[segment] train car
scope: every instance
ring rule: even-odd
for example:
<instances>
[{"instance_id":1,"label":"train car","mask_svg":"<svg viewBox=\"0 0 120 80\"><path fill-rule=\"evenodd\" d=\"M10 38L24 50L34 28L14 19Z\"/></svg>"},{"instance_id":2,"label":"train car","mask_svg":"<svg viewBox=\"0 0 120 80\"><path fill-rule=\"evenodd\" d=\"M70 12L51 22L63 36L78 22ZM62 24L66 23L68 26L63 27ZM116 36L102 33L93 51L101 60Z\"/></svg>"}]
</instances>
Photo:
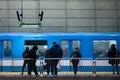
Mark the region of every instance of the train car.
<instances>
[{"instance_id":1,"label":"train car","mask_svg":"<svg viewBox=\"0 0 120 80\"><path fill-rule=\"evenodd\" d=\"M82 59L86 59L103 58L107 58L107 51L112 43L116 44L118 49L120 49L120 33L118 32L96 32L72 33L61 33L57 32L59 33L0 33L0 71L21 71L22 64L23 62L22 58L22 54L25 49L26 45L27 46L31 48L32 48L33 45L37 45L38 47L37 53L42 53L42 56L40 56L40 58L43 57L44 58L45 51L49 48L51 47L53 42L57 42L62 47L63 51L63 55L62 59L64 60L64 67L68 67L66 68L62 68L61 71L66 71L70 69L68 64L71 64L68 62L69 60L70 55L75 47L79 47L80 48L80 52L82 55ZM81 63L85 62L87 64L82 66L85 67L87 67L88 68L82 71L88 71L92 68L89 69L90 66L91 68L91 61L87 60L83 60ZM37 62L38 66L39 66L39 61L38 64ZM67 62L65 61L67 58Z\"/></svg>"}]
</instances>

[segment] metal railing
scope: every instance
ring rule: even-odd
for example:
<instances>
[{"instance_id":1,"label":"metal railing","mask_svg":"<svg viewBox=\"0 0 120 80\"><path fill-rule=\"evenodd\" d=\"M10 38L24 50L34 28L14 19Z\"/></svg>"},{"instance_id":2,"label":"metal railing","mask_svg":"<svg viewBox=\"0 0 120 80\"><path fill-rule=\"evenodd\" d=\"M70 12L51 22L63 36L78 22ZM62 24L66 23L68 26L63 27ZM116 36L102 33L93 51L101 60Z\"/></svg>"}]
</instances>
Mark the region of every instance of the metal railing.
<instances>
[{"instance_id":1,"label":"metal railing","mask_svg":"<svg viewBox=\"0 0 120 80\"><path fill-rule=\"evenodd\" d=\"M120 59L120 58L113 59L113 58L110 59L106 58L95 58L97 59L89 58L81 58L80 60L79 58L79 63L77 69L77 76L99 76L97 75L102 76L109 76L113 75L113 67L109 62L109 60L115 61L116 63L115 59L116 60L120 61ZM20 75L21 73L24 60L22 59L13 58L11 59L0 59L0 75L6 76L7 75L11 76L16 75ZM63 59L59 59L59 61L56 67L58 72L57 76L74 76L74 70L73 65L69 58L61 58ZM46 59L42 58L38 58L36 62L37 70L40 75L42 74L43 75L47 75L47 69L43 69L43 66L47 64L46 61L47 60L52 62L53 60L53 62L59 58L53 58L55 59L51 58ZM114 65L115 67L115 73L114 75L118 75L117 73L117 69L120 69L120 64L119 64L120 62L119 62L117 67L116 69L116 65ZM28 65L27 64L24 70L24 74L22 75L28 75L27 73L28 69ZM51 71L50 72L49 76L52 76ZM32 74L33 75L34 75L33 71ZM28 60L29 62L29 59L25 59ZM58 65L59 63L59 67ZM52 64L53 66L53 63Z\"/></svg>"}]
</instances>

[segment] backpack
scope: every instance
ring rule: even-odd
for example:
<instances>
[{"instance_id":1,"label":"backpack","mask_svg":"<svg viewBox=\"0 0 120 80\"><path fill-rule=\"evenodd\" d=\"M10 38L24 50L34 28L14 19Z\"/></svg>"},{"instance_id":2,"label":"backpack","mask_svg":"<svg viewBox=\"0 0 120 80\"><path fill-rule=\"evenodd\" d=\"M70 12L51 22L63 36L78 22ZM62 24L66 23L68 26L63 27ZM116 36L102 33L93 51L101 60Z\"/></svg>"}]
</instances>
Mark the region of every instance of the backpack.
<instances>
[{"instance_id":1,"label":"backpack","mask_svg":"<svg viewBox=\"0 0 120 80\"><path fill-rule=\"evenodd\" d=\"M77 52L74 52L72 56L72 58L77 58Z\"/></svg>"},{"instance_id":2,"label":"backpack","mask_svg":"<svg viewBox=\"0 0 120 80\"><path fill-rule=\"evenodd\" d=\"M78 58L78 52L74 51L72 54L72 56L70 58L70 62L72 62L73 58ZM81 56L80 55L80 57L81 57Z\"/></svg>"},{"instance_id":3,"label":"backpack","mask_svg":"<svg viewBox=\"0 0 120 80\"><path fill-rule=\"evenodd\" d=\"M78 53L75 51L74 50L72 57L73 58L78 58Z\"/></svg>"}]
</instances>

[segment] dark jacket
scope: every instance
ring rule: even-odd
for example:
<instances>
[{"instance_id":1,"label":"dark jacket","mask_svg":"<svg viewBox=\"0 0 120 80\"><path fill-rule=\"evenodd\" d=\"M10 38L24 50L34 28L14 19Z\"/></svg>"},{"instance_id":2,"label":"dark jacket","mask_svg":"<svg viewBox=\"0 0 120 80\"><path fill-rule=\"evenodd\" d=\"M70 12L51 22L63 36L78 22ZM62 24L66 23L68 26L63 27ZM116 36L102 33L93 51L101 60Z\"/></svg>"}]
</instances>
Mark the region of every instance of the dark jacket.
<instances>
[{"instance_id":1,"label":"dark jacket","mask_svg":"<svg viewBox=\"0 0 120 80\"><path fill-rule=\"evenodd\" d=\"M45 56L45 62L50 61L48 60L52 57L51 56L49 52L49 50L47 50Z\"/></svg>"},{"instance_id":2,"label":"dark jacket","mask_svg":"<svg viewBox=\"0 0 120 80\"><path fill-rule=\"evenodd\" d=\"M60 45L56 44L54 45L50 48L49 53L51 56L51 58L62 58L63 54L62 47L61 49Z\"/></svg>"},{"instance_id":3,"label":"dark jacket","mask_svg":"<svg viewBox=\"0 0 120 80\"><path fill-rule=\"evenodd\" d=\"M74 58L72 60L72 64L74 65L78 65L80 57L81 58L82 57L79 51L73 51L71 55L70 54L70 58ZM74 59L75 57L76 59ZM78 58L79 59L77 59L77 58Z\"/></svg>"},{"instance_id":4,"label":"dark jacket","mask_svg":"<svg viewBox=\"0 0 120 80\"><path fill-rule=\"evenodd\" d=\"M25 58L28 58L28 54L29 50L25 50L22 55L24 59Z\"/></svg>"},{"instance_id":5,"label":"dark jacket","mask_svg":"<svg viewBox=\"0 0 120 80\"><path fill-rule=\"evenodd\" d=\"M117 58L118 53L119 55L119 50L114 47L111 47L108 51L108 58L114 58L112 59L109 59L109 64L119 64L119 60L118 59L113 59L115 58Z\"/></svg>"},{"instance_id":6,"label":"dark jacket","mask_svg":"<svg viewBox=\"0 0 120 80\"><path fill-rule=\"evenodd\" d=\"M36 50L38 49L35 45L28 53L28 58L35 59L37 59L39 56L36 55Z\"/></svg>"}]
</instances>

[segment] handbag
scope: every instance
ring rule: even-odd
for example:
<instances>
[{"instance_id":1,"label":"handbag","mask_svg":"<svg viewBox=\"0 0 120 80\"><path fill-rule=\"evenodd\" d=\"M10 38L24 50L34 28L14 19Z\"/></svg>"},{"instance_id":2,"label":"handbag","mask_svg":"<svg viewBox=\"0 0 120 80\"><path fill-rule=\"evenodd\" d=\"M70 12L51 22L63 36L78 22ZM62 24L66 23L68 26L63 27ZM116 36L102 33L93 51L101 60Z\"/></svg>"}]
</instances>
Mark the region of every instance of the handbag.
<instances>
[{"instance_id":1,"label":"handbag","mask_svg":"<svg viewBox=\"0 0 120 80\"><path fill-rule=\"evenodd\" d=\"M74 55L72 55L70 59L70 61L71 63L74 57Z\"/></svg>"},{"instance_id":2,"label":"handbag","mask_svg":"<svg viewBox=\"0 0 120 80\"><path fill-rule=\"evenodd\" d=\"M60 69L61 69L61 61L59 61L57 65L57 68Z\"/></svg>"}]
</instances>

